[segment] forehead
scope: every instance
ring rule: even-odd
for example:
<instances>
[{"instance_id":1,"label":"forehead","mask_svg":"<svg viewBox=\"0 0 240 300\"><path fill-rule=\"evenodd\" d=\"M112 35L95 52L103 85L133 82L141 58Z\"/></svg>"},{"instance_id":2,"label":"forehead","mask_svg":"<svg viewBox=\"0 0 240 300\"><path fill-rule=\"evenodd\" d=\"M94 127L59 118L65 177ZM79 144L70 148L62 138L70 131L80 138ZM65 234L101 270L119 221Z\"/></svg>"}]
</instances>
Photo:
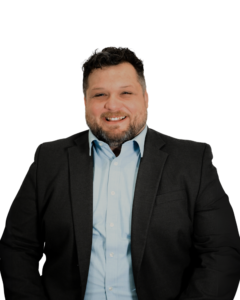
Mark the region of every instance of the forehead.
<instances>
[{"instance_id":1,"label":"forehead","mask_svg":"<svg viewBox=\"0 0 240 300\"><path fill-rule=\"evenodd\" d=\"M90 74L88 79L89 87L91 86L92 88L96 87L100 84L112 84L118 82L122 84L120 85L128 84L131 82L133 85L137 80L137 73L135 69L130 63L126 62L125 62L118 65L103 67L102 69L100 68L94 69Z\"/></svg>"}]
</instances>

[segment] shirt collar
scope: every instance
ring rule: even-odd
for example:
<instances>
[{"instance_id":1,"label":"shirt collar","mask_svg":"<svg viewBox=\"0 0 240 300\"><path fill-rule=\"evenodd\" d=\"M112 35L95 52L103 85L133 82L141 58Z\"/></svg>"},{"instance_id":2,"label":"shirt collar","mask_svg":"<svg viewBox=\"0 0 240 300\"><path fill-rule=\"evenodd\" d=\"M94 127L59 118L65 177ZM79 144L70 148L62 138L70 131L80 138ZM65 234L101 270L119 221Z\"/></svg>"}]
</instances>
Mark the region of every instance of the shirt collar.
<instances>
[{"instance_id":1,"label":"shirt collar","mask_svg":"<svg viewBox=\"0 0 240 300\"><path fill-rule=\"evenodd\" d=\"M132 139L132 141L136 141L138 144L140 149L141 155L142 158L143 156L144 150L145 136L146 138L147 128L147 124L146 124L143 130L137 136ZM92 132L90 128L89 129L88 135L89 145L89 156L91 156L92 141L93 142L95 140L99 142L100 142Z\"/></svg>"}]
</instances>

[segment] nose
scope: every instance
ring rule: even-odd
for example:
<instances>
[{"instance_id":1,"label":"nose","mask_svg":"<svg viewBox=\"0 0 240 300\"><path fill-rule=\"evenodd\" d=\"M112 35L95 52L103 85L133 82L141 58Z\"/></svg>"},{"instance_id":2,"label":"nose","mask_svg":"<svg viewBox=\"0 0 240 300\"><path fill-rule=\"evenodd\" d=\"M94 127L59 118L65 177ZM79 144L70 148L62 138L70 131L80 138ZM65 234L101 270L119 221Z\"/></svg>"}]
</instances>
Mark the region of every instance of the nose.
<instances>
[{"instance_id":1,"label":"nose","mask_svg":"<svg viewBox=\"0 0 240 300\"><path fill-rule=\"evenodd\" d=\"M105 104L105 108L109 110L115 110L113 111L119 110L122 106L122 101L117 98L116 96L112 95L108 98L108 99Z\"/></svg>"}]
</instances>

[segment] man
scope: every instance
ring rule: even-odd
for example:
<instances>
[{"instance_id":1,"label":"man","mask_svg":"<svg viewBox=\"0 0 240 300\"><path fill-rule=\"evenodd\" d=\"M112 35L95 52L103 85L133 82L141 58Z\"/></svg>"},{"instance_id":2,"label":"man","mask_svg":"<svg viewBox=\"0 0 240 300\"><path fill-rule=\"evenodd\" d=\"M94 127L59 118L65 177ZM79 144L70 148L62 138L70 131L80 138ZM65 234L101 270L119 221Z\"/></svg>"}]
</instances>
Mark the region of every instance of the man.
<instances>
[{"instance_id":1,"label":"man","mask_svg":"<svg viewBox=\"0 0 240 300\"><path fill-rule=\"evenodd\" d=\"M213 155L209 144L170 137L146 126L148 101L142 61L129 49L110 47L92 55L84 64L83 86L86 120L89 129L66 138L41 144L37 147L34 159L9 211L0 245L1 271L6 299L43 300L104 300L108 299L115 300L168 300L172 299L187 300L233 300L236 293L240 277L240 239L234 214L227 195L221 186L216 169L212 163ZM46 257L41 277L37 266L44 252Z\"/></svg>"}]
</instances>

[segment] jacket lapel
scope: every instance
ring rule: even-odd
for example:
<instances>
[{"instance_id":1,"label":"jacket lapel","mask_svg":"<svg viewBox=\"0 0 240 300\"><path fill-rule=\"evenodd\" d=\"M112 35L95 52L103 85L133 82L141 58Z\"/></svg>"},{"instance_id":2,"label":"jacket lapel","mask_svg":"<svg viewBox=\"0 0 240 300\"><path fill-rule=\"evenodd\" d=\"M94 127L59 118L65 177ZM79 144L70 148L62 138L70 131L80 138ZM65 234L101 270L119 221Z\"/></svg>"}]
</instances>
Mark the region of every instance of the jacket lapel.
<instances>
[{"instance_id":1,"label":"jacket lapel","mask_svg":"<svg viewBox=\"0 0 240 300\"><path fill-rule=\"evenodd\" d=\"M92 239L93 209L93 155L89 156L88 131L84 131L75 141L76 145L68 149L70 180L71 200L72 207L74 228L76 241L83 296L85 292L91 255ZM159 184L161 179L162 173L168 154L159 149L166 143L162 139L159 133L153 130L148 127L145 141L144 154L141 160L139 167L136 183L133 202L131 232L131 246L133 273L136 287L137 285L137 280L144 251L151 214Z\"/></svg>"},{"instance_id":2,"label":"jacket lapel","mask_svg":"<svg viewBox=\"0 0 240 300\"><path fill-rule=\"evenodd\" d=\"M73 220L78 258L82 290L82 300L85 292L87 280L90 261L92 242L93 207L93 155L89 156L88 130L75 140L76 146L68 148L69 160L70 184L70 188Z\"/></svg>"},{"instance_id":3,"label":"jacket lapel","mask_svg":"<svg viewBox=\"0 0 240 300\"><path fill-rule=\"evenodd\" d=\"M161 151L160 149L165 143L162 139L159 133L149 128L148 129L144 149L144 154L141 160L139 167L136 183L133 202L131 232L131 249L133 272L136 289L137 287L137 281L140 268L144 251L147 238L148 228L156 196L160 182L165 162L168 156L166 152Z\"/></svg>"}]
</instances>

